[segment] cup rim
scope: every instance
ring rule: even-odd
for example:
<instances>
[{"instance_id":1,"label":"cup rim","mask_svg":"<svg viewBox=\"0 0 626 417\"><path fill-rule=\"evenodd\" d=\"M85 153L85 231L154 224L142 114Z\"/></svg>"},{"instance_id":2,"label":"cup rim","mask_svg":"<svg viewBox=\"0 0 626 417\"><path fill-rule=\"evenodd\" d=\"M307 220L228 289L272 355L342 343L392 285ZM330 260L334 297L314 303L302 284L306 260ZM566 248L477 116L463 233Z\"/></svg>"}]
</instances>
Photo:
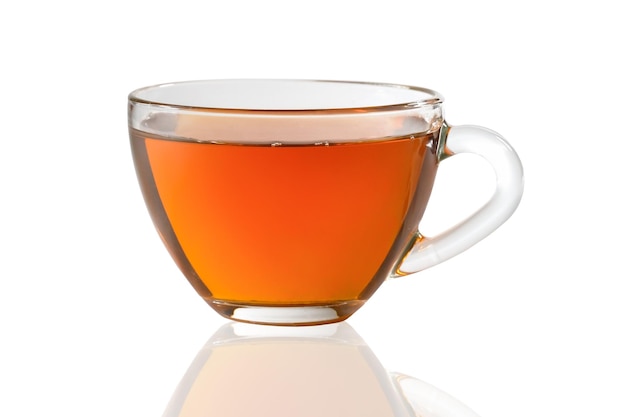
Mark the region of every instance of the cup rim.
<instances>
[{"instance_id":1,"label":"cup rim","mask_svg":"<svg viewBox=\"0 0 626 417\"><path fill-rule=\"evenodd\" d=\"M236 78L231 79L203 79L154 84L133 90L128 96L129 102L144 105L203 112L220 112L246 114L302 115L307 114L345 114L364 113L410 110L441 105L444 101L443 96L434 90L405 84L400 84L379 82L317 79L260 78ZM389 103L357 106L353 105L343 106L316 106L297 108L272 107L262 108L235 106L224 106L187 104L173 100L167 100L146 98L141 96L152 91L180 86L189 86L193 84L222 83L239 83L309 83L332 84L344 86L357 86L393 89L406 93L425 96L419 99L407 100L409 99L399 100Z\"/></svg>"}]
</instances>

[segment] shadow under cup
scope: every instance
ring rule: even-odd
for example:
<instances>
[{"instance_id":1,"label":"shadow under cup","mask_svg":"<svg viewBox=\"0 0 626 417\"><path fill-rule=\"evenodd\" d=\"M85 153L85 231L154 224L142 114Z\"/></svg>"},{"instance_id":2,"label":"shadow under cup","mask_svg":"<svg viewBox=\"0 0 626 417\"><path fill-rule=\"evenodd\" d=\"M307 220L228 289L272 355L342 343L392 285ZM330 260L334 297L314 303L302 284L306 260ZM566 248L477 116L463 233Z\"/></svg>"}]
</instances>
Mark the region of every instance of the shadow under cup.
<instances>
[{"instance_id":1,"label":"shadow under cup","mask_svg":"<svg viewBox=\"0 0 626 417\"><path fill-rule=\"evenodd\" d=\"M446 129L442 114L442 98L436 93L422 88L355 82L276 80L218 80L168 84L136 90L129 97L129 128L135 166L146 204L160 235L180 269L201 296L219 313L235 320L286 325L327 323L343 320L356 311L388 277L406 274L399 267L421 237L418 231L443 151L442 130Z\"/></svg>"}]
</instances>

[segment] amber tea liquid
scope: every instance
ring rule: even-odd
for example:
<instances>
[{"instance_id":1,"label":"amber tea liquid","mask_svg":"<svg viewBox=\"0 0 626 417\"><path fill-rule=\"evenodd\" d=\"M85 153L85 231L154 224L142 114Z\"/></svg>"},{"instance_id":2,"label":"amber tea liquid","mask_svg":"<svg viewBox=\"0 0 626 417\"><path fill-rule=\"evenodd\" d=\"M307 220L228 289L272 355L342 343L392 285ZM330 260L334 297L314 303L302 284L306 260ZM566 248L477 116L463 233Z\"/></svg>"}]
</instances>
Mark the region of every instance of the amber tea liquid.
<instances>
[{"instance_id":1,"label":"amber tea liquid","mask_svg":"<svg viewBox=\"0 0 626 417\"><path fill-rule=\"evenodd\" d=\"M303 306L327 304L331 302L364 302L390 273L413 239L430 193L436 168L436 134L359 142L288 145L223 144L195 142L160 137L131 130L131 141L140 184L151 215L163 240L180 268L195 288L206 300L248 305Z\"/></svg>"}]
</instances>

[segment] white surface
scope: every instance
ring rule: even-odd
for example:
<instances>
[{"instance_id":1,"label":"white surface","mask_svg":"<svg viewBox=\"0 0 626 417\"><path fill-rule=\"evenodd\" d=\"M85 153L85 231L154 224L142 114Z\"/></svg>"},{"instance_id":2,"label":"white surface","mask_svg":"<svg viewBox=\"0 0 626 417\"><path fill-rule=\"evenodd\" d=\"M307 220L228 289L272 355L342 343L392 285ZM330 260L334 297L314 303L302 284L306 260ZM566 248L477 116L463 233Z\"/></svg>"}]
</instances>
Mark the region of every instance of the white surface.
<instances>
[{"instance_id":1,"label":"white surface","mask_svg":"<svg viewBox=\"0 0 626 417\"><path fill-rule=\"evenodd\" d=\"M516 5L497 1L381 2L244 2L139 1L101 5L85 2L5 2L0 8L2 59L0 182L1 198L0 327L0 415L16 417L41 415L86 416L160 416L195 354L224 321L205 305L176 270L151 225L134 176L126 129L126 95L137 87L175 80L252 77L348 79L412 84L434 89L445 95L447 120L452 124L478 124L499 132L514 146L524 164L527 185L519 209L502 228L465 253L419 275L389 282L349 321L387 369L423 380L465 403L482 417L626 415L625 267L623 263L625 153L623 40L626 36L619 4L605 0L588 3L529 1ZM489 173L471 158L442 163L424 231L425 235L450 225L484 202L492 188Z\"/></svg>"}]
</instances>

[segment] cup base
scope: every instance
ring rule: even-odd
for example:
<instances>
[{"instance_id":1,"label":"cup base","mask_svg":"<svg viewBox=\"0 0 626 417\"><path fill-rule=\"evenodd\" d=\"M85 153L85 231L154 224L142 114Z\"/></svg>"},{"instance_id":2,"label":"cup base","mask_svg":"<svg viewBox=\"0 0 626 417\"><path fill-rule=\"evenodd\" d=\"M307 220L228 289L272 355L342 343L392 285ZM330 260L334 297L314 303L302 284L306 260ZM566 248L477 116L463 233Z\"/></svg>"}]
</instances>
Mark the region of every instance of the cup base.
<instances>
[{"instance_id":1,"label":"cup base","mask_svg":"<svg viewBox=\"0 0 626 417\"><path fill-rule=\"evenodd\" d=\"M248 305L219 300L212 299L206 301L220 314L225 317L236 321L259 324L286 326L294 326L317 325L338 322L345 320L362 306L365 301L361 300L354 300L323 305L300 305L278 306L266 306Z\"/></svg>"}]
</instances>

